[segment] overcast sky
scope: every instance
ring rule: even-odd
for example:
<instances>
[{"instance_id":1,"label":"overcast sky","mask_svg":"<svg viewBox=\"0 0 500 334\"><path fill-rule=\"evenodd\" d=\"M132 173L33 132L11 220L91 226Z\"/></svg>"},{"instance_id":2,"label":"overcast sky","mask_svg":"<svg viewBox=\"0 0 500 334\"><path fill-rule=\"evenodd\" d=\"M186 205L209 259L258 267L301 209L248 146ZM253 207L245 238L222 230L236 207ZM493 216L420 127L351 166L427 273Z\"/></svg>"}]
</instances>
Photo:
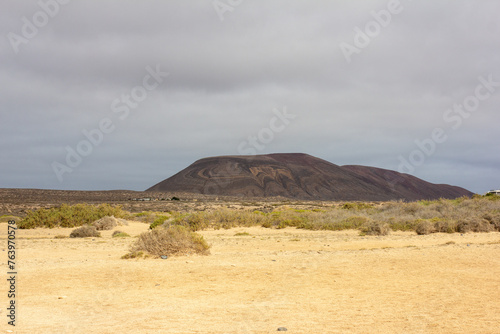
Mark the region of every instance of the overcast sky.
<instances>
[{"instance_id":1,"label":"overcast sky","mask_svg":"<svg viewBox=\"0 0 500 334\"><path fill-rule=\"evenodd\" d=\"M407 172L430 182L458 185L480 194L500 186L500 21L500 2L496 0L468 1L347 1L245 0L110 1L52 0L26 1L3 0L0 6L0 151L0 187L82 190L145 189L174 174L199 159L208 156L294 152L307 153L339 165L358 164Z\"/></svg>"}]
</instances>

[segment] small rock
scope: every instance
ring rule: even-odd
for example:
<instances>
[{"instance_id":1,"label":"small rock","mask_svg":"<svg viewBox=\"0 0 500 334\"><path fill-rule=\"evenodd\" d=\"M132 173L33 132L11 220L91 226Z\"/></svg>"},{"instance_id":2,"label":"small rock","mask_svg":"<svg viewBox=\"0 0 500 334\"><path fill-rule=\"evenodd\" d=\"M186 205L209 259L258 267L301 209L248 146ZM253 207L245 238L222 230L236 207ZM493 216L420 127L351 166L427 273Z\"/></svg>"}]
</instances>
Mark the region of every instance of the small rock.
<instances>
[{"instance_id":1,"label":"small rock","mask_svg":"<svg viewBox=\"0 0 500 334\"><path fill-rule=\"evenodd\" d=\"M279 327L277 331L287 331L287 328L283 327L280 327L280 329Z\"/></svg>"},{"instance_id":2,"label":"small rock","mask_svg":"<svg viewBox=\"0 0 500 334\"><path fill-rule=\"evenodd\" d=\"M61 296L57 298L61 300L61 299L65 299L68 297L66 296Z\"/></svg>"},{"instance_id":3,"label":"small rock","mask_svg":"<svg viewBox=\"0 0 500 334\"><path fill-rule=\"evenodd\" d=\"M164 255L162 255L161 258L162 259L166 260L167 258L168 260L168 256Z\"/></svg>"}]
</instances>

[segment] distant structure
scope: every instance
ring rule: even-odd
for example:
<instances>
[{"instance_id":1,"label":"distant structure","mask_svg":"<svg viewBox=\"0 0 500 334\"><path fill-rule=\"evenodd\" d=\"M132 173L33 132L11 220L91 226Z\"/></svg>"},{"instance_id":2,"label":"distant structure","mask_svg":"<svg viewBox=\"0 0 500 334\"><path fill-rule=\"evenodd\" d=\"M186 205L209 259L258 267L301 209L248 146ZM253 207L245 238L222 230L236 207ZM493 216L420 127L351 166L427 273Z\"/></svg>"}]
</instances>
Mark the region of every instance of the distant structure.
<instances>
[{"instance_id":1,"label":"distant structure","mask_svg":"<svg viewBox=\"0 0 500 334\"><path fill-rule=\"evenodd\" d=\"M496 195L500 195L500 190L490 190L490 191L485 194L487 195L492 194Z\"/></svg>"}]
</instances>

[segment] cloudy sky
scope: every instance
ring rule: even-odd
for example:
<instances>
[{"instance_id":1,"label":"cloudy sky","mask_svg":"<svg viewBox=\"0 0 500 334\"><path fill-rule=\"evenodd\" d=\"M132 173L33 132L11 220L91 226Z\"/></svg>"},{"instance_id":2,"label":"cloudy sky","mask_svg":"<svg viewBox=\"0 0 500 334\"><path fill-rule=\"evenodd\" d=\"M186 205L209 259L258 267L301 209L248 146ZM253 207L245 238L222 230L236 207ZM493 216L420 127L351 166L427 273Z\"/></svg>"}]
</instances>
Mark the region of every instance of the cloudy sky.
<instances>
[{"instance_id":1,"label":"cloudy sky","mask_svg":"<svg viewBox=\"0 0 500 334\"><path fill-rule=\"evenodd\" d=\"M200 158L211 156L287 152L307 153L339 165L359 164L407 172L431 182L458 185L480 194L500 186L500 43L500 2L494 0L384 1L240 0L108 1L56 0L24 1L4 0L0 6L0 151L0 187L94 190L126 189L143 190L181 170Z\"/></svg>"}]
</instances>

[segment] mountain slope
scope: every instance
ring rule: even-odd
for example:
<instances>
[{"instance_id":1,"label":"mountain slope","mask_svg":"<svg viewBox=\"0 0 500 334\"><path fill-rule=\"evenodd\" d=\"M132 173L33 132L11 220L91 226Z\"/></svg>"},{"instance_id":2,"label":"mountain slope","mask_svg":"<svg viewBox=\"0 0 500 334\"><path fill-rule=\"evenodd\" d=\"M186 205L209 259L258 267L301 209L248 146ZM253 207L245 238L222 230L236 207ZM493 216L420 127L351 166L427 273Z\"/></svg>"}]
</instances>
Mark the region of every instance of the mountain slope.
<instances>
[{"instance_id":1,"label":"mountain slope","mask_svg":"<svg viewBox=\"0 0 500 334\"><path fill-rule=\"evenodd\" d=\"M386 200L403 199L407 200L443 198L452 198L472 195L472 193L462 188L445 185L432 184L409 175L372 167L358 166L339 166L324 160L305 154L276 154L249 156L226 156L206 158L197 161L175 175L151 187L147 191L181 192L230 196L261 197L281 196L291 198L315 200Z\"/></svg>"}]
</instances>

